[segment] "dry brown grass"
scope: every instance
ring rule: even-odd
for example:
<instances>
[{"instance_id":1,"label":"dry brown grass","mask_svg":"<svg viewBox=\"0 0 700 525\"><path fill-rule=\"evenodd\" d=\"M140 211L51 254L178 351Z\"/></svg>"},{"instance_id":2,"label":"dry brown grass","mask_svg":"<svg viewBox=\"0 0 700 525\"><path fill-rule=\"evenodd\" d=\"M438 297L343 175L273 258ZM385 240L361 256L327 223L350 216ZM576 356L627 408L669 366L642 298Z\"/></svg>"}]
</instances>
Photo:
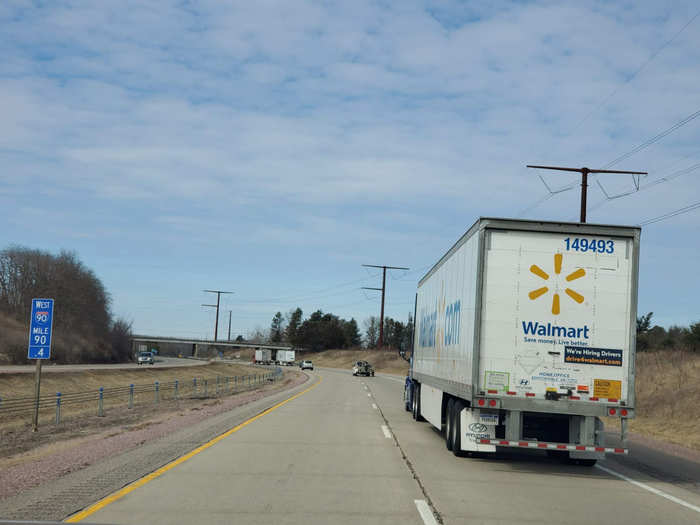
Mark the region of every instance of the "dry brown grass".
<instances>
[{"instance_id":1,"label":"dry brown grass","mask_svg":"<svg viewBox=\"0 0 700 525\"><path fill-rule=\"evenodd\" d=\"M211 363L205 366L162 368L145 368L114 370L87 370L76 372L63 372L42 375L41 390L42 397L60 392L64 395L77 392L96 392L101 388L127 387L131 384L138 385L153 385L155 381L164 384L178 380L180 384L179 392L181 396L192 394L192 380L196 376L199 393L203 388L204 380L207 379L207 387L212 394L216 390L216 376L228 377L266 374L269 370L239 364ZM0 396L6 405L14 398L34 396L34 373L16 373L14 374L0 374ZM68 419L96 412L97 405L95 399L78 404L65 403L62 407L62 419ZM0 409L0 420L4 429L26 425L31 416L30 414L6 414ZM125 406L128 402L128 393L124 392L118 396L105 396L104 403L105 413L112 407ZM135 394L134 404L152 404L154 400L154 391ZM52 422L55 416L55 405L40 410L40 421ZM164 401L173 396L173 391L163 388L160 398Z\"/></svg>"},{"instance_id":2,"label":"dry brown grass","mask_svg":"<svg viewBox=\"0 0 700 525\"><path fill-rule=\"evenodd\" d=\"M307 359L313 361L315 366L325 367L350 369L355 362L361 360L367 361L379 372L405 375L408 371L408 362L401 358L395 350L388 351L370 350L329 350L321 352L297 352L296 356L297 360Z\"/></svg>"},{"instance_id":3,"label":"dry brown grass","mask_svg":"<svg viewBox=\"0 0 700 525\"><path fill-rule=\"evenodd\" d=\"M681 350L662 350L658 351L638 353L636 364L636 418L630 421L630 431L649 436L669 442L700 450L700 354ZM606 426L617 427L618 420L607 417Z\"/></svg>"}]
</instances>

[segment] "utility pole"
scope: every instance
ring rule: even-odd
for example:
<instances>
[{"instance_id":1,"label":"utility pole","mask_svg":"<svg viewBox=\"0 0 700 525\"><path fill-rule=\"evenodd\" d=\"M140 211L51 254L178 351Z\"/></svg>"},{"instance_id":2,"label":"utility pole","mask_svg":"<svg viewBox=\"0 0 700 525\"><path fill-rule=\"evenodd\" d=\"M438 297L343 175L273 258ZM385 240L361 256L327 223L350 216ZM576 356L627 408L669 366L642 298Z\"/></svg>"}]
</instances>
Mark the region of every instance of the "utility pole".
<instances>
[{"instance_id":1,"label":"utility pole","mask_svg":"<svg viewBox=\"0 0 700 525\"><path fill-rule=\"evenodd\" d=\"M380 268L383 270L382 279L382 288L374 288L364 287L361 289L376 290L381 290L382 294L381 296L380 331L378 345L380 349L383 347L384 339L383 335L384 329L384 307L385 301L386 279L386 270L388 269L409 270L410 268L381 265L372 265L364 264L361 266L365 267Z\"/></svg>"},{"instance_id":2,"label":"utility pole","mask_svg":"<svg viewBox=\"0 0 700 525\"><path fill-rule=\"evenodd\" d=\"M532 168L553 170L573 172L581 173L582 176L581 189L580 222L585 224L586 220L587 196L588 178L588 174L599 174L603 173L610 174L619 174L642 175L649 174L646 172L626 171L614 170L604 170L590 169L586 167L580 168L559 167L551 166L527 165L526 168Z\"/></svg>"},{"instance_id":3,"label":"utility pole","mask_svg":"<svg viewBox=\"0 0 700 525\"><path fill-rule=\"evenodd\" d=\"M213 293L217 293L217 302L215 305L211 304L203 304L200 306L208 307L212 307L216 308L216 315L214 335L214 341L218 340L218 328L219 316L220 298L221 294L233 294L234 292L225 291L217 290L203 290L204 292Z\"/></svg>"},{"instance_id":4,"label":"utility pole","mask_svg":"<svg viewBox=\"0 0 700 525\"><path fill-rule=\"evenodd\" d=\"M229 314L228 333L228 339L226 340L230 341L231 339L231 322L232 310L229 310Z\"/></svg>"}]
</instances>

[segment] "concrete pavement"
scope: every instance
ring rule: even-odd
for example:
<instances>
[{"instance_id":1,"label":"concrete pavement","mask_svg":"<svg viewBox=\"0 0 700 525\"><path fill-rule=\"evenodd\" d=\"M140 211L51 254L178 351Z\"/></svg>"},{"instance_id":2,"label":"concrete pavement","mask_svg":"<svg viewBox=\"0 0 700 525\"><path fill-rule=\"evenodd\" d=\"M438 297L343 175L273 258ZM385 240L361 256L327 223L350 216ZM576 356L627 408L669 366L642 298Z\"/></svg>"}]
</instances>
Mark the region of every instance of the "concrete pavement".
<instances>
[{"instance_id":1,"label":"concrete pavement","mask_svg":"<svg viewBox=\"0 0 700 525\"><path fill-rule=\"evenodd\" d=\"M687 506L700 508L700 493L636 470L633 462L605 460L605 469L567 465L536 453L510 452L488 459L456 458L445 449L443 437L427 423L416 423L401 405L402 379L393 377L356 378L344 371L319 370L314 374L322 377L322 382L296 399L269 412L196 455L86 517L86 521L100 523L188 523L194 521L209 523L423 523L433 517L419 514L419 507L430 501L442 523L495 523L582 524L598 523L633 524L659 523L698 524L700 512ZM619 473L640 485L618 478Z\"/></svg>"}]
</instances>

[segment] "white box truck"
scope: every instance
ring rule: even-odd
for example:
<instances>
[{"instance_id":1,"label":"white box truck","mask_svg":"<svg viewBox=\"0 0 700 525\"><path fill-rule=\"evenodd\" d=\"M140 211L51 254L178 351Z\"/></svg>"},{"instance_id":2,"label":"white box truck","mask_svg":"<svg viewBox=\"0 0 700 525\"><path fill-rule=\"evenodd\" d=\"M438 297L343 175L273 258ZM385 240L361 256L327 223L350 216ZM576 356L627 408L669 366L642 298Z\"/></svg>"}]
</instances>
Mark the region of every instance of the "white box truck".
<instances>
[{"instance_id":1,"label":"white box truck","mask_svg":"<svg viewBox=\"0 0 700 525\"><path fill-rule=\"evenodd\" d=\"M404 396L407 410L411 410L415 420L425 420L445 433L446 446L458 456L466 452L494 453L499 446L546 450L555 455L566 455L577 463L591 466L606 453L628 454L627 448L605 447L601 416L620 417L623 447L626 439L627 420L634 417L635 395L634 385L638 267L640 227L480 218L419 282L416 296L414 350Z\"/></svg>"},{"instance_id":2,"label":"white box truck","mask_svg":"<svg viewBox=\"0 0 700 525\"><path fill-rule=\"evenodd\" d=\"M271 350L267 349L255 349L255 364L271 364L272 360Z\"/></svg>"},{"instance_id":3,"label":"white box truck","mask_svg":"<svg viewBox=\"0 0 700 525\"><path fill-rule=\"evenodd\" d=\"M295 351L291 350L276 350L276 362L281 365L285 365L289 366L293 364L295 360Z\"/></svg>"}]
</instances>

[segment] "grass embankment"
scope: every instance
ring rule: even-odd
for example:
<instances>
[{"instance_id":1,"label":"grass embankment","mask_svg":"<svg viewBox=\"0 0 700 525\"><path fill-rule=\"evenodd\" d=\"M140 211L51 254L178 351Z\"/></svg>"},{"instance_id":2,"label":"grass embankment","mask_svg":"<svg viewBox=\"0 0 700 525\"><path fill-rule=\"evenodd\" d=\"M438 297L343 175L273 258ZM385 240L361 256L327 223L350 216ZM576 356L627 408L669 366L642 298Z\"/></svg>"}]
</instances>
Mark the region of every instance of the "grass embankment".
<instances>
[{"instance_id":1,"label":"grass embankment","mask_svg":"<svg viewBox=\"0 0 700 525\"><path fill-rule=\"evenodd\" d=\"M108 392L109 388L145 385L153 386L156 381L163 385L179 380L179 396L189 396L193 395L193 378L197 378L198 392L203 392L205 380L209 393L215 393L217 376L224 377L238 377L250 375L261 375L270 371L254 367L237 364L213 363L204 366L190 367L122 369L116 370L87 370L76 372L66 372L42 375L41 396L54 396L56 392L61 392L63 396L78 392L91 392L97 394L101 386ZM34 374L26 373L0 374L0 397L8 407L12 399L30 397L34 395ZM93 398L77 404L67 402L61 406L61 420L69 420L85 414L94 414L97 409L97 401ZM31 417L30 413L4 413L0 404L0 419L3 429L16 428L27 425ZM116 396L106 395L104 399L104 410L106 414L111 408L126 406L128 402L128 390ZM136 407L154 404L154 391L140 392L135 388L134 403ZM55 419L55 404L40 409L40 422L53 423ZM164 403L173 397L173 390L164 388L159 397Z\"/></svg>"},{"instance_id":2,"label":"grass embankment","mask_svg":"<svg viewBox=\"0 0 700 525\"><path fill-rule=\"evenodd\" d=\"M630 421L629 431L669 442L700 450L700 354L681 350L664 350L637 353L636 370L636 418ZM617 428L619 420L607 417L606 427Z\"/></svg>"},{"instance_id":3,"label":"grass embankment","mask_svg":"<svg viewBox=\"0 0 700 525\"><path fill-rule=\"evenodd\" d=\"M408 371L408 362L403 359L396 350L329 350L321 352L297 352L296 357L297 360L311 360L315 366L320 367L351 369L354 362L362 360L367 361L374 367L377 372L405 375Z\"/></svg>"}]
</instances>

